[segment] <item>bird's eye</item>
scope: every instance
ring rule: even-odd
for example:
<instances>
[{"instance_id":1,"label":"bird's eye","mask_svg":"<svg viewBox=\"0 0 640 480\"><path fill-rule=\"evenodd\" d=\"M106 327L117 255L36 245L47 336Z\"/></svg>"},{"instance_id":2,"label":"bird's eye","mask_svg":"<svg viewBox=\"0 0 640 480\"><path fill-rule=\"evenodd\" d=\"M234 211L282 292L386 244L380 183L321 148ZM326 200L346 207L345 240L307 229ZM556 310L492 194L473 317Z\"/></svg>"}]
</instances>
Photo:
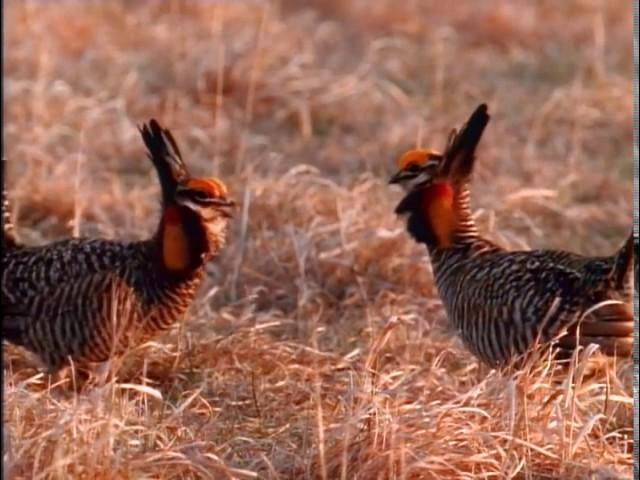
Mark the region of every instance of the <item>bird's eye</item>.
<instances>
[{"instance_id":1,"label":"bird's eye","mask_svg":"<svg viewBox=\"0 0 640 480\"><path fill-rule=\"evenodd\" d=\"M209 200L209 195L205 192L198 190L196 190L191 193L191 196L194 200L205 201Z\"/></svg>"},{"instance_id":2,"label":"bird's eye","mask_svg":"<svg viewBox=\"0 0 640 480\"><path fill-rule=\"evenodd\" d=\"M417 172L419 171L421 167L417 164L416 163L412 163L406 167L406 170L410 172Z\"/></svg>"}]
</instances>

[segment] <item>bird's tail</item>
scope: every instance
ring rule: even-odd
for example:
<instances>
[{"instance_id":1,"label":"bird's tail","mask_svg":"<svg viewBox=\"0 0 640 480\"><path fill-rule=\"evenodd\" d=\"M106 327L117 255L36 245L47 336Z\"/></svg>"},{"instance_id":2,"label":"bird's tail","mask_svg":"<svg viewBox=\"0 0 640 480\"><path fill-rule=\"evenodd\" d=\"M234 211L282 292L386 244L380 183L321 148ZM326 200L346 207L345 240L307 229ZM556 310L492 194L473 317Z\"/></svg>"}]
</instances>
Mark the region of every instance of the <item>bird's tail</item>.
<instances>
[{"instance_id":1,"label":"bird's tail","mask_svg":"<svg viewBox=\"0 0 640 480\"><path fill-rule=\"evenodd\" d=\"M634 235L632 230L625 242L615 255L612 275L615 287L618 290L625 293L625 296L631 297L633 293L634 271L634 252L635 248Z\"/></svg>"},{"instance_id":2,"label":"bird's tail","mask_svg":"<svg viewBox=\"0 0 640 480\"><path fill-rule=\"evenodd\" d=\"M156 169L162 190L163 200L166 203L172 200L177 186L181 182L190 176L189 172L182 158L181 153L170 131L162 127L155 119L151 119L148 123L138 128L148 151L148 156Z\"/></svg>"},{"instance_id":3,"label":"bird's tail","mask_svg":"<svg viewBox=\"0 0 640 480\"><path fill-rule=\"evenodd\" d=\"M631 356L633 344L634 320L631 302L633 293L634 271L634 237L632 231L625 242L615 254L611 257L613 266L607 279L607 288L613 287L622 298L618 299L609 298L594 305L578 320L558 342L560 348L570 353L579 345L598 344L602 352L608 355L616 355L624 357Z\"/></svg>"},{"instance_id":4,"label":"bird's tail","mask_svg":"<svg viewBox=\"0 0 640 480\"><path fill-rule=\"evenodd\" d=\"M486 104L480 104L471 115L463 127L458 131L454 129L450 134L448 142L444 155L445 159L441 169L441 174L446 177L453 177L452 179L461 182L468 181L472 173L475 162L475 151L490 120L488 112L488 108Z\"/></svg>"}]
</instances>

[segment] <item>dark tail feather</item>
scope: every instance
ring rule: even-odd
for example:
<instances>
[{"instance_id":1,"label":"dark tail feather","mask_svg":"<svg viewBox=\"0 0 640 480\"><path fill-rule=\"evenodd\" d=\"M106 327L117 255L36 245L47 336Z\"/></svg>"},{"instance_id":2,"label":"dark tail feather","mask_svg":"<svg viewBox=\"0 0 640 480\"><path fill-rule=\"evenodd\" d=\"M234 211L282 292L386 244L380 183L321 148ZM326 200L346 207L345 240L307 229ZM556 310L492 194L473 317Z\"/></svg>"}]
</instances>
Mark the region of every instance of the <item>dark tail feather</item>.
<instances>
[{"instance_id":1,"label":"dark tail feather","mask_svg":"<svg viewBox=\"0 0 640 480\"><path fill-rule=\"evenodd\" d=\"M448 144L444 154L445 160L445 164L443 167L443 173L455 180L466 180L471 174L473 169L475 158L475 150L480 141L484 131L489 122L490 118L486 104L480 104L471 115L466 123L459 132L453 130L450 136Z\"/></svg>"},{"instance_id":2,"label":"dark tail feather","mask_svg":"<svg viewBox=\"0 0 640 480\"><path fill-rule=\"evenodd\" d=\"M148 155L154 166L158 174L162 190L164 200L168 201L173 197L177 183L189 176L188 170L182 159L180 151L170 131L161 127L155 119L151 119L148 125L144 125L138 129L148 150Z\"/></svg>"},{"instance_id":3,"label":"dark tail feather","mask_svg":"<svg viewBox=\"0 0 640 480\"><path fill-rule=\"evenodd\" d=\"M624 244L615 255L614 266L612 275L616 289L623 291L628 295L632 295L634 275L634 256L635 245L633 232L632 230Z\"/></svg>"}]
</instances>

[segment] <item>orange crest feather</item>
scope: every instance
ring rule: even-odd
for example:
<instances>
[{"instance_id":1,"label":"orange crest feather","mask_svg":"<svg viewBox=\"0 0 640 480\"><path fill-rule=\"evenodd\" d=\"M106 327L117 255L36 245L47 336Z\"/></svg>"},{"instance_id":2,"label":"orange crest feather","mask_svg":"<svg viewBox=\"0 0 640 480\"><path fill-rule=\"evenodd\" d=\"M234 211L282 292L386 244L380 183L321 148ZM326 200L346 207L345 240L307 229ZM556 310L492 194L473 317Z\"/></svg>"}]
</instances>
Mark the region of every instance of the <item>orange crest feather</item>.
<instances>
[{"instance_id":1,"label":"orange crest feather","mask_svg":"<svg viewBox=\"0 0 640 480\"><path fill-rule=\"evenodd\" d=\"M186 188L206 191L212 194L217 197L225 198L228 194L227 186L217 178L211 177L209 178L193 178L189 179L186 185Z\"/></svg>"},{"instance_id":2,"label":"orange crest feather","mask_svg":"<svg viewBox=\"0 0 640 480\"><path fill-rule=\"evenodd\" d=\"M407 151L399 157L398 162L398 166L400 170L404 170L411 165L415 164L420 166L424 165L434 156L439 156L440 153L430 149L418 148Z\"/></svg>"}]
</instances>

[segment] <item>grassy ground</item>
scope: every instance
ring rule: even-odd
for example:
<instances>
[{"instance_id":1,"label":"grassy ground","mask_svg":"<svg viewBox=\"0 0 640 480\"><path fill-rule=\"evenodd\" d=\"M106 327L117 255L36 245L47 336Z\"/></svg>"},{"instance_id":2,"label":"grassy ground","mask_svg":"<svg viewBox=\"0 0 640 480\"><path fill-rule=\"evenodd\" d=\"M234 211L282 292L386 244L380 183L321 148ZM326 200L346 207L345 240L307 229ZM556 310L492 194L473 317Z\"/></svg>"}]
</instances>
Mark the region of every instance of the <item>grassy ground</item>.
<instances>
[{"instance_id":1,"label":"grassy ground","mask_svg":"<svg viewBox=\"0 0 640 480\"><path fill-rule=\"evenodd\" d=\"M183 2L21 2L5 1L4 132L7 182L22 240L33 245L73 234L136 239L152 233L158 212L158 187L135 126L155 116L172 130L194 172L219 174L242 204L228 248L212 267L205 288L182 326L131 354L115 381L80 394L29 367L23 351L4 346L4 469L9 478L321 478L325 479L506 478L614 478L631 475L632 392L625 364L604 363L592 376L583 375L582 364L556 381L550 367L506 376L480 367L448 329L424 249L414 244L392 212L401 193L385 185L397 154L418 143L442 147L450 128L462 122L479 102L489 102L493 118L481 147L472 201L480 224L490 237L511 247L560 247L588 254L614 252L630 229L632 197L632 4L622 1L379 1Z\"/></svg>"}]
</instances>

